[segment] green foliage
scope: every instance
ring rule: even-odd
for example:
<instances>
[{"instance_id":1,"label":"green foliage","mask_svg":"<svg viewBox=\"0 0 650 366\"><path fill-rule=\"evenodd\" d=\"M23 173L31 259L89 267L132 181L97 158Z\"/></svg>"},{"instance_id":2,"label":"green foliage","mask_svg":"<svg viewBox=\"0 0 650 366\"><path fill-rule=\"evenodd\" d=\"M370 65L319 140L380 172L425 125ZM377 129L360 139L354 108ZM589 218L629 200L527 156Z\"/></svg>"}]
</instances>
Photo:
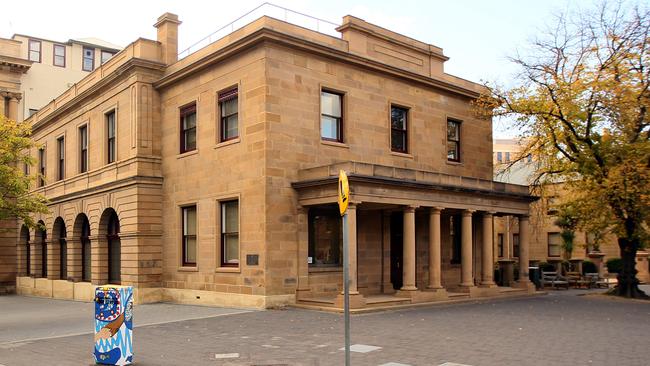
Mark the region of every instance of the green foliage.
<instances>
[{"instance_id":1,"label":"green foliage","mask_svg":"<svg viewBox=\"0 0 650 366\"><path fill-rule=\"evenodd\" d=\"M16 218L20 220L30 227L37 226L31 215L35 213L48 213L44 198L37 194L30 194L30 184L35 178L24 174L22 168L25 164L29 166L33 165L33 160L29 154L29 150L35 146L33 141L30 137L31 129L28 124L7 119L0 114L0 220Z\"/></svg>"},{"instance_id":2,"label":"green foliage","mask_svg":"<svg viewBox=\"0 0 650 366\"><path fill-rule=\"evenodd\" d=\"M617 273L617 274L621 272L623 267L623 262L621 258L613 258L606 261L606 266L608 270L609 273Z\"/></svg>"},{"instance_id":3,"label":"green foliage","mask_svg":"<svg viewBox=\"0 0 650 366\"><path fill-rule=\"evenodd\" d=\"M555 225L561 228L560 236L562 240L562 248L565 254L565 259L570 259L574 250L575 230L579 221L576 210L572 204L564 204L566 205L561 205L557 211Z\"/></svg>"},{"instance_id":4,"label":"green foliage","mask_svg":"<svg viewBox=\"0 0 650 366\"><path fill-rule=\"evenodd\" d=\"M582 270L583 274L590 273L597 273L598 271L597 267L594 262L588 261L584 261L582 264Z\"/></svg>"}]
</instances>

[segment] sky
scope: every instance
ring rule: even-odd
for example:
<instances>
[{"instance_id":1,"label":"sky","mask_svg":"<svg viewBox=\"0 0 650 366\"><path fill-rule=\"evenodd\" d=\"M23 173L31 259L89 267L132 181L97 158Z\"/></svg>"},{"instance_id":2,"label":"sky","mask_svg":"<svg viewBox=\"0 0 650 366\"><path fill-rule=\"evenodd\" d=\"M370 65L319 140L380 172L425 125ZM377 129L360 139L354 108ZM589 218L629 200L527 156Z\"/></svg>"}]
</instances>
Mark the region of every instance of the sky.
<instances>
[{"instance_id":1,"label":"sky","mask_svg":"<svg viewBox=\"0 0 650 366\"><path fill-rule=\"evenodd\" d=\"M275 0L271 3L340 24L344 15L351 15L424 42L441 47L450 60L445 63L445 72L474 82L495 81L506 84L517 69L508 61L508 57L525 48L537 34L553 23L554 16L560 13L590 6L593 0L518 0L452 0L409 0L391 1L381 0L319 1ZM153 25L158 17L165 12L177 13L182 23L179 29L179 52L263 3L259 0L217 1L176 0L140 1L112 0L108 2L82 1L11 1L4 4L0 13L0 37L8 38L17 33L60 41L76 38L96 37L124 47L140 37L156 40L156 31ZM512 137L511 132L504 123L495 123L495 137ZM26 12L26 5L36 10Z\"/></svg>"}]
</instances>

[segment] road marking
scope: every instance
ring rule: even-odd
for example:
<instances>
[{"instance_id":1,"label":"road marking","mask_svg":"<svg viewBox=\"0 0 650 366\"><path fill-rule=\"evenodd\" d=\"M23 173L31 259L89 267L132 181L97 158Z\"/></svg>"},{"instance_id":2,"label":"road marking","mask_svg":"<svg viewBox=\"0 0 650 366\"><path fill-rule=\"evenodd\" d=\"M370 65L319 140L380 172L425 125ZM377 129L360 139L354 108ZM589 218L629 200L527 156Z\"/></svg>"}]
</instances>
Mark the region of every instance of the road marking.
<instances>
[{"instance_id":1,"label":"road marking","mask_svg":"<svg viewBox=\"0 0 650 366\"><path fill-rule=\"evenodd\" d=\"M472 366L470 365L462 364L450 362L446 362L437 366Z\"/></svg>"},{"instance_id":2,"label":"road marking","mask_svg":"<svg viewBox=\"0 0 650 366\"><path fill-rule=\"evenodd\" d=\"M355 344L350 346L350 352L366 353L374 351L381 349L381 347L369 345L357 344ZM345 347L338 349L341 350L345 350Z\"/></svg>"},{"instance_id":3,"label":"road marking","mask_svg":"<svg viewBox=\"0 0 650 366\"><path fill-rule=\"evenodd\" d=\"M388 362L390 363L385 363L381 365L378 366L411 366L411 365L399 363L393 362Z\"/></svg>"},{"instance_id":4,"label":"road marking","mask_svg":"<svg viewBox=\"0 0 650 366\"><path fill-rule=\"evenodd\" d=\"M240 357L239 353L226 353L222 354L215 354L215 358L218 359L223 359L238 358Z\"/></svg>"}]
</instances>

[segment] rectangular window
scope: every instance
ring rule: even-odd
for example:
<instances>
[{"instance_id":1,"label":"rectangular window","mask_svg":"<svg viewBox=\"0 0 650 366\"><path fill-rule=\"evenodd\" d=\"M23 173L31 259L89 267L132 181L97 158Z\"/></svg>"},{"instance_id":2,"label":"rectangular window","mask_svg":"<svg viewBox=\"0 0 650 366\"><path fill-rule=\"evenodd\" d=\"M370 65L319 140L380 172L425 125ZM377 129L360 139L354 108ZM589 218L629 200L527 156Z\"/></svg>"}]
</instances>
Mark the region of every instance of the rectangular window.
<instances>
[{"instance_id":1,"label":"rectangular window","mask_svg":"<svg viewBox=\"0 0 650 366\"><path fill-rule=\"evenodd\" d=\"M58 176L58 180L63 180L65 177L65 141L64 137L61 137L57 139L58 162L57 166Z\"/></svg>"},{"instance_id":2,"label":"rectangular window","mask_svg":"<svg viewBox=\"0 0 650 366\"><path fill-rule=\"evenodd\" d=\"M191 105L181 108L180 113L180 128L181 132L180 139L180 153L184 153L190 151L196 150L196 123L197 125L196 116L196 103L191 104Z\"/></svg>"},{"instance_id":3,"label":"rectangular window","mask_svg":"<svg viewBox=\"0 0 650 366\"><path fill-rule=\"evenodd\" d=\"M30 39L28 43L29 50L28 51L28 59L31 61L40 63L41 61L41 42L36 40L32 40Z\"/></svg>"},{"instance_id":4,"label":"rectangular window","mask_svg":"<svg viewBox=\"0 0 650 366\"><path fill-rule=\"evenodd\" d=\"M41 147L38 151L39 174L38 180L39 182L39 187L41 187L45 185L46 168L45 161L46 158L45 153L45 149Z\"/></svg>"},{"instance_id":5,"label":"rectangular window","mask_svg":"<svg viewBox=\"0 0 650 366\"><path fill-rule=\"evenodd\" d=\"M502 163L503 161L502 152L497 152L497 162Z\"/></svg>"},{"instance_id":6,"label":"rectangular window","mask_svg":"<svg viewBox=\"0 0 650 366\"><path fill-rule=\"evenodd\" d=\"M342 105L342 101L343 95L326 91L321 91L321 137L323 140L343 142L342 126L343 122Z\"/></svg>"},{"instance_id":7,"label":"rectangular window","mask_svg":"<svg viewBox=\"0 0 650 366\"><path fill-rule=\"evenodd\" d=\"M447 120L447 155L448 161L460 162L460 122L452 120Z\"/></svg>"},{"instance_id":8,"label":"rectangular window","mask_svg":"<svg viewBox=\"0 0 650 366\"><path fill-rule=\"evenodd\" d=\"M548 233L548 257L560 257L561 253L561 238L559 233Z\"/></svg>"},{"instance_id":9,"label":"rectangular window","mask_svg":"<svg viewBox=\"0 0 650 366\"><path fill-rule=\"evenodd\" d=\"M94 48L84 47L83 48L83 52L82 67L83 71L93 71L94 69L94 62L95 52Z\"/></svg>"},{"instance_id":10,"label":"rectangular window","mask_svg":"<svg viewBox=\"0 0 650 366\"><path fill-rule=\"evenodd\" d=\"M111 163L115 162L116 158L116 129L115 114L115 110L109 112L105 114L107 129L107 163Z\"/></svg>"},{"instance_id":11,"label":"rectangular window","mask_svg":"<svg viewBox=\"0 0 650 366\"><path fill-rule=\"evenodd\" d=\"M503 233L499 233L497 237L498 251L498 257L503 257L504 255L504 235Z\"/></svg>"},{"instance_id":12,"label":"rectangular window","mask_svg":"<svg viewBox=\"0 0 650 366\"><path fill-rule=\"evenodd\" d=\"M221 266L239 266L239 203L237 199L232 201L224 201L220 203L221 225Z\"/></svg>"},{"instance_id":13,"label":"rectangular window","mask_svg":"<svg viewBox=\"0 0 650 366\"><path fill-rule=\"evenodd\" d=\"M80 173L85 173L88 169L88 144L87 125L79 127L80 156Z\"/></svg>"},{"instance_id":14,"label":"rectangular window","mask_svg":"<svg viewBox=\"0 0 650 366\"><path fill-rule=\"evenodd\" d=\"M65 67L66 65L66 49L64 45L54 44L53 47L53 64L54 66Z\"/></svg>"},{"instance_id":15,"label":"rectangular window","mask_svg":"<svg viewBox=\"0 0 650 366\"><path fill-rule=\"evenodd\" d=\"M520 238L518 233L514 233L513 236L513 257L518 258L519 258L520 248L520 243L519 245L520 239L519 241Z\"/></svg>"},{"instance_id":16,"label":"rectangular window","mask_svg":"<svg viewBox=\"0 0 650 366\"><path fill-rule=\"evenodd\" d=\"M342 222L341 217L338 211L334 209L309 209L309 237L308 256L312 259L309 261L309 266L322 267L332 266L330 267L342 266L343 241L342 232Z\"/></svg>"},{"instance_id":17,"label":"rectangular window","mask_svg":"<svg viewBox=\"0 0 650 366\"><path fill-rule=\"evenodd\" d=\"M182 208L182 227L183 231L182 236L182 266L196 266L197 246L197 238L196 231L197 233L196 206L191 206Z\"/></svg>"},{"instance_id":18,"label":"rectangular window","mask_svg":"<svg viewBox=\"0 0 650 366\"><path fill-rule=\"evenodd\" d=\"M391 150L395 152L406 153L408 152L407 143L407 127L408 111L407 109L394 106L391 106Z\"/></svg>"},{"instance_id":19,"label":"rectangular window","mask_svg":"<svg viewBox=\"0 0 650 366\"><path fill-rule=\"evenodd\" d=\"M101 64L103 64L107 62L114 54L113 52L105 51L106 50L101 50L100 57L101 55Z\"/></svg>"},{"instance_id":20,"label":"rectangular window","mask_svg":"<svg viewBox=\"0 0 650 366\"><path fill-rule=\"evenodd\" d=\"M225 92L219 93L218 98L220 114L220 141L222 142L234 139L239 136L238 125L238 89L234 88Z\"/></svg>"},{"instance_id":21,"label":"rectangular window","mask_svg":"<svg viewBox=\"0 0 650 366\"><path fill-rule=\"evenodd\" d=\"M505 160L506 162L510 162L510 152L505 152Z\"/></svg>"}]
</instances>

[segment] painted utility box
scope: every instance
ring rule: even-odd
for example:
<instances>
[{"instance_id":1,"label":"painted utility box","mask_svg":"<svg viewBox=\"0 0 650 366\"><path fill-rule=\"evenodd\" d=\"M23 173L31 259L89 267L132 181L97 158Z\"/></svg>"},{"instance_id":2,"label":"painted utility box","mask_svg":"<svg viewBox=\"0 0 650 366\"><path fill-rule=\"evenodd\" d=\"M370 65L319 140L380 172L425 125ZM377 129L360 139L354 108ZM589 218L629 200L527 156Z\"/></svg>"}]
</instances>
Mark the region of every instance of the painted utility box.
<instances>
[{"instance_id":1,"label":"painted utility box","mask_svg":"<svg viewBox=\"0 0 650 366\"><path fill-rule=\"evenodd\" d=\"M133 303L133 288L129 286L106 285L95 288L95 335L94 356L96 364L115 365L128 365L132 363L133 357L132 339Z\"/></svg>"}]
</instances>

